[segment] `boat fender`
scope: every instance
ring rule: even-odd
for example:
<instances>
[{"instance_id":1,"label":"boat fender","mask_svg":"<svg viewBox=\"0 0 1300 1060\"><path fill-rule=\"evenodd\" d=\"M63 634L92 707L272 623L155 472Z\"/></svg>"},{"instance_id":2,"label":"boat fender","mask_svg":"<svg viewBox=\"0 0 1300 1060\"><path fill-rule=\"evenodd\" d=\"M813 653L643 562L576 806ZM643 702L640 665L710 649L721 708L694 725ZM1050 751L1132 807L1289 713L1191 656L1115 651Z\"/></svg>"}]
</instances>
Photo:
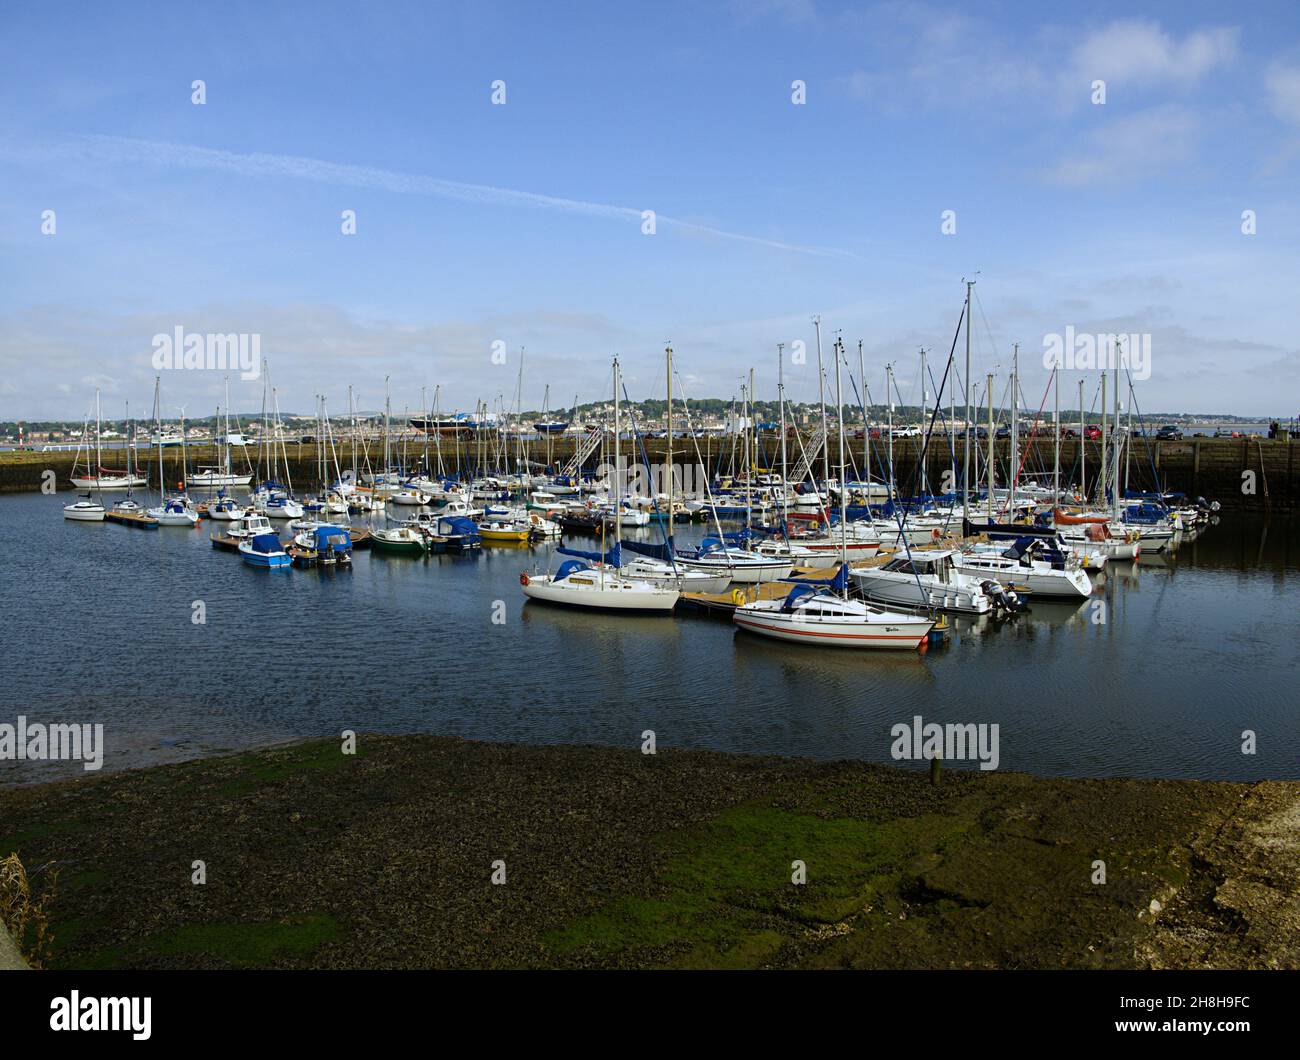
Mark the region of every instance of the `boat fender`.
<instances>
[{"instance_id":1,"label":"boat fender","mask_svg":"<svg viewBox=\"0 0 1300 1060\"><path fill-rule=\"evenodd\" d=\"M527 572L521 572L520 577L520 582L521 586L527 586L530 584L530 580L529 576Z\"/></svg>"},{"instance_id":2,"label":"boat fender","mask_svg":"<svg viewBox=\"0 0 1300 1060\"><path fill-rule=\"evenodd\" d=\"M732 590L732 594L731 595L733 604L737 607L743 606L745 602L745 594L743 590L737 588Z\"/></svg>"},{"instance_id":3,"label":"boat fender","mask_svg":"<svg viewBox=\"0 0 1300 1060\"><path fill-rule=\"evenodd\" d=\"M937 528L933 528L931 536L932 536L932 540L937 542L941 536L941 531Z\"/></svg>"}]
</instances>

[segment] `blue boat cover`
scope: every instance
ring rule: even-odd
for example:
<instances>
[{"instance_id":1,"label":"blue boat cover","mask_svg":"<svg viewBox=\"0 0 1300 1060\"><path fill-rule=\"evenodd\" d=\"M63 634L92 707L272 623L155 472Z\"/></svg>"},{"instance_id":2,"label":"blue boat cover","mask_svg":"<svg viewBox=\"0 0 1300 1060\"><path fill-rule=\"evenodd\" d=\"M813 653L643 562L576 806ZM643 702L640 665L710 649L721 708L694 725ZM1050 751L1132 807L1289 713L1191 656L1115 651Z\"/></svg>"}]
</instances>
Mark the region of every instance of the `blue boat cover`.
<instances>
[{"instance_id":1,"label":"blue boat cover","mask_svg":"<svg viewBox=\"0 0 1300 1060\"><path fill-rule=\"evenodd\" d=\"M787 582L801 583L805 585L831 589L838 592L842 591L848 587L848 565L840 564L833 575L828 578L822 578L790 576L781 580Z\"/></svg>"},{"instance_id":2,"label":"blue boat cover","mask_svg":"<svg viewBox=\"0 0 1300 1060\"><path fill-rule=\"evenodd\" d=\"M666 543L658 544L631 541L623 542L623 547L634 553L667 562L672 562L675 555L674 540L671 534L667 539ZM566 552L565 548L559 551Z\"/></svg>"},{"instance_id":3,"label":"blue boat cover","mask_svg":"<svg viewBox=\"0 0 1300 1060\"><path fill-rule=\"evenodd\" d=\"M586 551L562 547L556 548L558 553L595 563L605 563L616 567L621 565L621 551L619 543L615 542L614 547L605 553ZM631 547L631 543L627 544Z\"/></svg>"},{"instance_id":4,"label":"blue boat cover","mask_svg":"<svg viewBox=\"0 0 1300 1060\"><path fill-rule=\"evenodd\" d=\"M559 580L564 578L573 573L589 569L585 563L580 560L566 560L558 569L554 580Z\"/></svg>"},{"instance_id":5,"label":"blue boat cover","mask_svg":"<svg viewBox=\"0 0 1300 1060\"><path fill-rule=\"evenodd\" d=\"M799 600L806 596L814 595L821 590L810 585L800 584L793 587L783 602L782 606L782 610L788 612L792 610Z\"/></svg>"},{"instance_id":6,"label":"blue boat cover","mask_svg":"<svg viewBox=\"0 0 1300 1060\"><path fill-rule=\"evenodd\" d=\"M337 526L321 526L314 529L314 546L317 551L326 551L331 545L336 551L349 550L352 546L349 532L344 528Z\"/></svg>"},{"instance_id":7,"label":"blue boat cover","mask_svg":"<svg viewBox=\"0 0 1300 1060\"><path fill-rule=\"evenodd\" d=\"M279 538L275 533L263 533L255 536L250 543L252 550L265 554L274 553L283 551Z\"/></svg>"},{"instance_id":8,"label":"blue boat cover","mask_svg":"<svg viewBox=\"0 0 1300 1060\"><path fill-rule=\"evenodd\" d=\"M445 516L439 519L438 526L439 533L449 535L460 535L478 537L478 527L471 519L461 516Z\"/></svg>"}]
</instances>

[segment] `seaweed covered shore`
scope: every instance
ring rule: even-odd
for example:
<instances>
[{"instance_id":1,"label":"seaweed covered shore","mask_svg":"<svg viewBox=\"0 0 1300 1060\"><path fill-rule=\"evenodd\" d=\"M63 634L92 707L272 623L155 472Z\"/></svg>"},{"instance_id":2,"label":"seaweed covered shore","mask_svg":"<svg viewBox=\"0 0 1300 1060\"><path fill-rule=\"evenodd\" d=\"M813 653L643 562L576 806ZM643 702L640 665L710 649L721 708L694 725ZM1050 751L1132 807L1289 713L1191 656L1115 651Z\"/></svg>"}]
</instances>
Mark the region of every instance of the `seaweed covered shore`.
<instances>
[{"instance_id":1,"label":"seaweed covered shore","mask_svg":"<svg viewBox=\"0 0 1300 1060\"><path fill-rule=\"evenodd\" d=\"M936 786L925 772L869 765L662 749L654 755L613 748L476 743L448 737L360 735L355 755L326 740L0 791L0 858L14 851L35 875L59 871L52 909L52 968L421 968L684 967L707 968L1297 968L1300 961L1300 783L1041 779L1022 774L945 771Z\"/></svg>"}]
</instances>

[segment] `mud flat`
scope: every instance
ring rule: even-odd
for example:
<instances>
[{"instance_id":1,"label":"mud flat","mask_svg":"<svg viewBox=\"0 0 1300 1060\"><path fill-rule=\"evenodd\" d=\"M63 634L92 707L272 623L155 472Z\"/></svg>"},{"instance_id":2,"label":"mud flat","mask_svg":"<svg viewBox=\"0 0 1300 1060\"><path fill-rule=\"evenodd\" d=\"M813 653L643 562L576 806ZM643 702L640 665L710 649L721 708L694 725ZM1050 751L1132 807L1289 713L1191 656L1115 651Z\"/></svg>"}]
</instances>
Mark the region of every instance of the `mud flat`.
<instances>
[{"instance_id":1,"label":"mud flat","mask_svg":"<svg viewBox=\"0 0 1300 1060\"><path fill-rule=\"evenodd\" d=\"M53 912L53 968L412 967L1300 968L1300 783L1042 779L1020 774L946 770L936 787L925 772L866 765L662 749L652 757L633 749L476 743L450 737L361 735L356 755L344 755L334 739L0 791L0 856L16 850L38 883L52 862L60 872ZM204 862L207 883L192 883L196 861ZM802 861L807 883L791 882Z\"/></svg>"}]
</instances>

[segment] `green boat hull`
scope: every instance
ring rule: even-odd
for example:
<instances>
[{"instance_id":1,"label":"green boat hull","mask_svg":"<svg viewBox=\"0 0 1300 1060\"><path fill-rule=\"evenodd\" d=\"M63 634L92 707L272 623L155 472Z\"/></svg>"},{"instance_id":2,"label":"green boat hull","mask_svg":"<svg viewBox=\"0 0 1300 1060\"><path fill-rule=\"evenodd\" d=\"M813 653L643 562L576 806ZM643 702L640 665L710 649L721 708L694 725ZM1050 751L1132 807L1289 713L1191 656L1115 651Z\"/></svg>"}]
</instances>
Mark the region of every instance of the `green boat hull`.
<instances>
[{"instance_id":1,"label":"green boat hull","mask_svg":"<svg viewBox=\"0 0 1300 1060\"><path fill-rule=\"evenodd\" d=\"M420 556L425 554L427 550L424 544L416 542L388 542L377 536L372 536L371 541L372 550L398 555Z\"/></svg>"}]
</instances>

